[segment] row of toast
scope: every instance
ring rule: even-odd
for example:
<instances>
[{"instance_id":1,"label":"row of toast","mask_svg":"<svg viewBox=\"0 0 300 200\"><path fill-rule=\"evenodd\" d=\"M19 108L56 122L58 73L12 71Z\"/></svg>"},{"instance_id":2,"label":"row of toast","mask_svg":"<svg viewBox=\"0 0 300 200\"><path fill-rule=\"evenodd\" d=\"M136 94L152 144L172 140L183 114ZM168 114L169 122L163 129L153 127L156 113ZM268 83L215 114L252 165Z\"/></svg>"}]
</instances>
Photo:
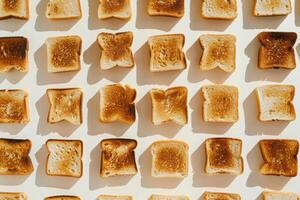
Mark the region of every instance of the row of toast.
<instances>
[{"instance_id":1,"label":"row of toast","mask_svg":"<svg viewBox=\"0 0 300 200\"><path fill-rule=\"evenodd\" d=\"M237 0L198 0L201 4L201 14L203 18L210 19L224 19L231 20L237 17ZM80 3L80 0L48 0L45 14L48 19L77 19L82 17L82 11ZM185 0L147 0L147 13L152 16L165 16L181 18L185 12ZM131 7L131 0L99 0L98 15L99 19L117 18L120 19L130 19L132 14ZM292 12L291 0L273 0L269 1L263 0L252 0L254 4L253 11L253 16L270 16L287 15ZM0 9L0 19L12 18L29 19L29 0L14 1L10 0L1 0Z\"/></svg>"},{"instance_id":2,"label":"row of toast","mask_svg":"<svg viewBox=\"0 0 300 200\"><path fill-rule=\"evenodd\" d=\"M259 49L257 66L261 69L279 68L288 69L294 69L296 66L294 45L297 39L297 34L293 32L262 32L256 36L262 45ZM162 35L151 36L148 40L148 44L150 51L150 72L156 72L178 70L182 70L188 67L183 49L185 38L184 34L166 34ZM226 72L233 72L236 67L236 36L228 34L208 34L200 36L199 41L203 50L200 61L200 69L206 71L218 68ZM110 33L100 33L97 38L98 44L101 50L100 57L100 68L103 70L119 67L129 68L135 65L134 57L131 48L133 41L133 32L121 32L116 34ZM80 36L61 36L48 38L45 43L47 47L47 72L64 72L80 70L81 66L80 62L80 58L82 42ZM0 37L0 72L6 72L13 69L23 72L28 72L28 42L27 38L21 37Z\"/></svg>"},{"instance_id":3,"label":"row of toast","mask_svg":"<svg viewBox=\"0 0 300 200\"><path fill-rule=\"evenodd\" d=\"M299 195L298 195L294 193L280 192L270 191L264 191L262 194L262 200L298 200L300 199ZM202 200L241 200L240 194L228 193L206 192L202 195ZM189 200L190 198L186 195L172 195L152 194L148 200ZM7 200L26 200L28 199L26 194L24 193L7 193L3 192L1 193L0 194L0 199ZM96 200L133 200L133 197L128 195L99 195ZM44 200L80 200L80 197L76 196L69 196L64 195L60 196L53 196L45 198Z\"/></svg>"},{"instance_id":4,"label":"row of toast","mask_svg":"<svg viewBox=\"0 0 300 200\"><path fill-rule=\"evenodd\" d=\"M189 145L183 141L177 140L159 140L151 144L150 148L152 159L151 176L154 178L183 178L188 176L189 168ZM264 175L270 175L292 177L298 176L298 161L299 141L290 139L265 139L259 141L259 145L263 161L259 172ZM234 138L209 138L204 142L205 146L206 158L204 170L208 175L228 174L237 176L242 174L244 170L244 161L242 155L242 140ZM106 178L116 176L131 176L138 173L138 169L135 157L135 150L137 146L137 141L133 139L105 139L100 142L101 155L99 159L100 165L100 176ZM80 178L83 172L83 164L82 160L83 154L83 142L80 140L71 140L49 139L46 143L48 154L46 161L45 173L49 176L64 176ZM31 147L31 140L11 139L2 138L0 141L0 153L1 157L0 168L0 175L27 175L33 172L33 165L29 155Z\"/></svg>"},{"instance_id":5,"label":"row of toast","mask_svg":"<svg viewBox=\"0 0 300 200\"><path fill-rule=\"evenodd\" d=\"M233 123L239 121L239 92L237 87L226 85L209 85L201 87L201 97L199 94L199 100L203 96L202 109L202 114L204 122L224 122ZM99 121L102 123L120 122L130 124L134 123L136 119L136 108L135 104L136 90L128 85L116 84L103 86L100 91L99 116ZM258 110L258 119L263 122L268 121L293 121L296 117L293 101L295 90L294 86L290 85L266 85L255 89L257 98ZM188 91L186 87L178 87L172 87L165 90L161 89L151 89L149 92L152 103L152 123L155 125L160 125L167 122L172 122L182 125L188 124L188 114L187 103ZM56 89L48 89L47 94L50 105L47 122L50 123L55 123L63 121L67 121L75 125L80 125L83 121L82 111L83 97L83 91L79 88L60 88ZM0 123L28 123L30 119L28 100L28 93L23 90L0 90Z\"/></svg>"}]
</instances>

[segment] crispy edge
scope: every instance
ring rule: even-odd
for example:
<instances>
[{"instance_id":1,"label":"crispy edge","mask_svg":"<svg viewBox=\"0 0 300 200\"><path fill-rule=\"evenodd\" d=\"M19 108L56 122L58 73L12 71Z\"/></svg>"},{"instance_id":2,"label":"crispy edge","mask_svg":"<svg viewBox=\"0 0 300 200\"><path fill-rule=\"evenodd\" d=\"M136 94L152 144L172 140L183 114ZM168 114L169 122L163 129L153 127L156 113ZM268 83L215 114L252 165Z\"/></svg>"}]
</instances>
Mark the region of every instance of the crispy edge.
<instances>
[{"instance_id":1,"label":"crispy edge","mask_svg":"<svg viewBox=\"0 0 300 200\"><path fill-rule=\"evenodd\" d=\"M82 9L81 5L80 0L77 0L79 10L80 14L77 16L60 17L48 17L47 13L47 9L46 8L45 15L47 19L55 21L55 20L59 21L61 20L76 19L81 19L82 17Z\"/></svg>"}]
</instances>

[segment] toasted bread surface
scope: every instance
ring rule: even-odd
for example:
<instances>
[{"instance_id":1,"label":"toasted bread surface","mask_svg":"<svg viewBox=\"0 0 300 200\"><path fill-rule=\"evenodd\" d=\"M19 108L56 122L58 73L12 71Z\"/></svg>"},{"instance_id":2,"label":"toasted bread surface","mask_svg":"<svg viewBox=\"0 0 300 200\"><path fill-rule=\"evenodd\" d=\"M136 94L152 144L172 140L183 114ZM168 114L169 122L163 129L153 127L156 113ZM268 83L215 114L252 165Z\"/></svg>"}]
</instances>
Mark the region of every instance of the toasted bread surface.
<instances>
[{"instance_id":1,"label":"toasted bread surface","mask_svg":"<svg viewBox=\"0 0 300 200\"><path fill-rule=\"evenodd\" d=\"M203 200L241 200L241 198L239 194L228 193L224 193L210 192L205 192L203 196Z\"/></svg>"},{"instance_id":2,"label":"toasted bread surface","mask_svg":"<svg viewBox=\"0 0 300 200\"><path fill-rule=\"evenodd\" d=\"M27 38L23 37L0 37L0 73L6 72L12 70L10 69L15 69L21 72L27 72L28 70L28 42Z\"/></svg>"},{"instance_id":3,"label":"toasted bread surface","mask_svg":"<svg viewBox=\"0 0 300 200\"><path fill-rule=\"evenodd\" d=\"M294 69L296 66L295 55L293 47L296 41L297 37L297 33L291 32L261 32L257 37L261 44L262 45L259 50L258 67L262 69L275 68Z\"/></svg>"},{"instance_id":4,"label":"toasted bread surface","mask_svg":"<svg viewBox=\"0 0 300 200\"><path fill-rule=\"evenodd\" d=\"M30 120L29 112L28 99L28 94L26 91L22 90L0 90L0 123L17 123L24 124L29 122Z\"/></svg>"},{"instance_id":5,"label":"toasted bread surface","mask_svg":"<svg viewBox=\"0 0 300 200\"><path fill-rule=\"evenodd\" d=\"M234 87L235 86L221 85L210 85L206 86L203 86L201 90L204 98L203 109L203 117L204 121L209 122L234 122L238 121L239 117L238 104L238 88Z\"/></svg>"},{"instance_id":6,"label":"toasted bread surface","mask_svg":"<svg viewBox=\"0 0 300 200\"><path fill-rule=\"evenodd\" d=\"M291 177L297 176L298 168L298 161L297 157L299 149L299 144L297 140L284 140L275 139L271 140L261 140L260 143L260 148L264 162L260 169L260 172L265 175L279 175Z\"/></svg>"},{"instance_id":7,"label":"toasted bread surface","mask_svg":"<svg viewBox=\"0 0 300 200\"><path fill-rule=\"evenodd\" d=\"M258 118L261 121L290 121L295 119L296 117L295 110L292 102L294 97L295 91L295 90L294 86L290 85L265 85L267 86L258 87L256 90L257 100L259 109Z\"/></svg>"},{"instance_id":8,"label":"toasted bread surface","mask_svg":"<svg viewBox=\"0 0 300 200\"><path fill-rule=\"evenodd\" d=\"M100 122L107 123L115 121L118 121L130 124L134 122L135 120L135 105L134 101L136 97L136 90L127 85L115 84L111 84L113 85L107 85L101 89L100 94Z\"/></svg>"},{"instance_id":9,"label":"toasted bread surface","mask_svg":"<svg viewBox=\"0 0 300 200\"><path fill-rule=\"evenodd\" d=\"M98 17L100 19L116 18L121 19L127 19L131 18L131 0L99 0Z\"/></svg>"},{"instance_id":10,"label":"toasted bread surface","mask_svg":"<svg viewBox=\"0 0 300 200\"><path fill-rule=\"evenodd\" d=\"M210 138L212 139L207 139L205 143L206 147L206 167L205 169L206 173L211 174L227 174L238 175L243 173L244 166L243 163L243 159L241 155L242 151L242 142L240 139L228 138Z\"/></svg>"},{"instance_id":11,"label":"toasted bread surface","mask_svg":"<svg viewBox=\"0 0 300 200\"><path fill-rule=\"evenodd\" d=\"M255 0L254 8L253 12L255 16L270 16L287 15L291 13L292 11L291 1L289 0L274 0L270 1L260 0Z\"/></svg>"},{"instance_id":12,"label":"toasted bread surface","mask_svg":"<svg viewBox=\"0 0 300 200\"><path fill-rule=\"evenodd\" d=\"M184 35L182 34L168 34L164 35L160 35L152 36L148 39L148 44L150 48L150 71L153 72L169 71L176 70L181 70L186 68L186 60L184 52L182 51L185 39Z\"/></svg>"},{"instance_id":13,"label":"toasted bread surface","mask_svg":"<svg viewBox=\"0 0 300 200\"><path fill-rule=\"evenodd\" d=\"M102 177L106 177L120 175L133 175L137 173L137 167L136 165L134 149L135 149L137 145L137 141L132 139L106 139L101 141L101 148L102 150L100 174Z\"/></svg>"},{"instance_id":14,"label":"toasted bread surface","mask_svg":"<svg viewBox=\"0 0 300 200\"><path fill-rule=\"evenodd\" d=\"M0 192L0 200L27 200L27 195L25 193L21 192Z\"/></svg>"},{"instance_id":15,"label":"toasted bread surface","mask_svg":"<svg viewBox=\"0 0 300 200\"><path fill-rule=\"evenodd\" d=\"M216 35L210 34L206 34L208 35L204 35L200 36L200 44L203 50L204 50L200 63L200 69L206 71L211 70L215 68L219 68L224 71L227 72L232 72L235 70L236 66L236 37L233 35L226 34L222 35L220 34Z\"/></svg>"},{"instance_id":16,"label":"toasted bread surface","mask_svg":"<svg viewBox=\"0 0 300 200\"><path fill-rule=\"evenodd\" d=\"M185 142L173 140L162 140L154 142L151 146L152 162L152 166L151 173L153 177L160 178L171 177L178 178L182 178L188 176L188 152L189 146Z\"/></svg>"},{"instance_id":17,"label":"toasted bread surface","mask_svg":"<svg viewBox=\"0 0 300 200\"><path fill-rule=\"evenodd\" d=\"M98 43L101 49L100 64L101 69L110 69L117 66L122 67L133 67L134 65L134 58L131 49L131 47L133 39L133 33L131 32L121 32L116 34L108 33L103 33L105 32L98 34Z\"/></svg>"},{"instance_id":18,"label":"toasted bread surface","mask_svg":"<svg viewBox=\"0 0 300 200\"><path fill-rule=\"evenodd\" d=\"M29 155L31 148L31 140L11 139L1 138L0 141L0 175L27 175L33 172L33 166L30 158Z\"/></svg>"},{"instance_id":19,"label":"toasted bread surface","mask_svg":"<svg viewBox=\"0 0 300 200\"><path fill-rule=\"evenodd\" d=\"M289 192L270 191L264 191L262 194L262 199L265 200L300 200L300 196L298 194Z\"/></svg>"},{"instance_id":20,"label":"toasted bread surface","mask_svg":"<svg viewBox=\"0 0 300 200\"><path fill-rule=\"evenodd\" d=\"M152 101L152 120L153 124L158 125L169 121L173 121L178 124L182 125L187 124L188 119L187 112L187 88L185 87L173 87L163 91L165 90L157 89L152 89L150 92L151 97Z\"/></svg>"},{"instance_id":21,"label":"toasted bread surface","mask_svg":"<svg viewBox=\"0 0 300 200\"><path fill-rule=\"evenodd\" d=\"M82 176L83 167L82 164L83 145L82 141L78 140L63 140L49 139L46 143L47 148L49 153L47 158L46 169L46 174L52 176L63 176L76 177L78 178Z\"/></svg>"},{"instance_id":22,"label":"toasted bread surface","mask_svg":"<svg viewBox=\"0 0 300 200\"><path fill-rule=\"evenodd\" d=\"M163 16L178 17L178 18L183 16L184 14L185 4L184 0L163 0L165 1L157 0L149 0L147 9L149 15L158 16Z\"/></svg>"},{"instance_id":23,"label":"toasted bread surface","mask_svg":"<svg viewBox=\"0 0 300 200\"><path fill-rule=\"evenodd\" d=\"M189 200L189 197L188 196L178 195L164 195L158 194L154 194L150 196L149 200Z\"/></svg>"},{"instance_id":24,"label":"toasted bread surface","mask_svg":"<svg viewBox=\"0 0 300 200\"><path fill-rule=\"evenodd\" d=\"M132 200L134 199L130 196L126 195L99 195L97 199L98 200Z\"/></svg>"},{"instance_id":25,"label":"toasted bread surface","mask_svg":"<svg viewBox=\"0 0 300 200\"><path fill-rule=\"evenodd\" d=\"M82 14L80 0L48 0L48 2L46 12L46 17L49 19L57 20L64 19L77 19L82 17Z\"/></svg>"},{"instance_id":26,"label":"toasted bread surface","mask_svg":"<svg viewBox=\"0 0 300 200\"><path fill-rule=\"evenodd\" d=\"M21 19L29 19L29 0L1 0L0 3L0 19L14 18Z\"/></svg>"},{"instance_id":27,"label":"toasted bread surface","mask_svg":"<svg viewBox=\"0 0 300 200\"><path fill-rule=\"evenodd\" d=\"M82 105L83 93L81 89L79 88L62 88L58 89L48 89L47 91L47 95L50 103L50 107L48 115L48 122L51 123L56 123L65 120L75 125L80 125L82 122Z\"/></svg>"},{"instance_id":28,"label":"toasted bread surface","mask_svg":"<svg viewBox=\"0 0 300 200\"><path fill-rule=\"evenodd\" d=\"M224 19L231 20L236 18L237 16L237 4L236 0L202 0L202 15L204 18L211 19Z\"/></svg>"},{"instance_id":29,"label":"toasted bread surface","mask_svg":"<svg viewBox=\"0 0 300 200\"><path fill-rule=\"evenodd\" d=\"M75 71L80 70L81 66L80 64L81 44L82 46L81 38L78 36L61 36L57 37L53 37L49 38L46 40L47 50L48 68L48 72L60 72Z\"/></svg>"},{"instance_id":30,"label":"toasted bread surface","mask_svg":"<svg viewBox=\"0 0 300 200\"><path fill-rule=\"evenodd\" d=\"M80 197L74 196L65 195L62 195L58 196L53 196L45 198L45 200L80 200Z\"/></svg>"}]
</instances>

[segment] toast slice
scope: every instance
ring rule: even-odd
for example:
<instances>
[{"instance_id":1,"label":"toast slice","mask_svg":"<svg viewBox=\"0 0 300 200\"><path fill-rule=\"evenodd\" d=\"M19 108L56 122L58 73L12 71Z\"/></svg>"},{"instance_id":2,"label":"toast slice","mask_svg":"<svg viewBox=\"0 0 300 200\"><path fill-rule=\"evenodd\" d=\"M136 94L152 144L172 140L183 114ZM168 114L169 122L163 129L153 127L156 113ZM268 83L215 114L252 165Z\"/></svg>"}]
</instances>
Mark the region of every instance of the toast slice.
<instances>
[{"instance_id":1,"label":"toast slice","mask_svg":"<svg viewBox=\"0 0 300 200\"><path fill-rule=\"evenodd\" d=\"M102 150L100 174L103 177L107 177L119 175L135 175L137 172L137 168L135 159L135 155L134 151L137 145L137 141L132 139L106 139L101 141L101 148Z\"/></svg>"},{"instance_id":2,"label":"toast slice","mask_svg":"<svg viewBox=\"0 0 300 200\"><path fill-rule=\"evenodd\" d=\"M30 120L29 111L28 98L28 94L25 90L0 90L0 123L15 123L24 124L29 122Z\"/></svg>"},{"instance_id":3,"label":"toast slice","mask_svg":"<svg viewBox=\"0 0 300 200\"><path fill-rule=\"evenodd\" d=\"M284 140L274 139L272 140L261 140L259 144L260 144L260 148L264 162L260 169L260 172L265 175L272 175L292 177L297 176L298 168L298 161L297 157L299 150L299 142L296 140Z\"/></svg>"},{"instance_id":4,"label":"toast slice","mask_svg":"<svg viewBox=\"0 0 300 200\"><path fill-rule=\"evenodd\" d=\"M211 138L206 140L205 144L206 148L206 163L205 172L209 174L224 174L239 175L243 173L244 168L243 159L241 155L242 153L242 142L240 139L230 138Z\"/></svg>"},{"instance_id":5,"label":"toast slice","mask_svg":"<svg viewBox=\"0 0 300 200\"><path fill-rule=\"evenodd\" d=\"M81 9L80 0L48 0L48 2L46 12L46 17L49 19L53 20L70 19L78 19L82 17L82 13Z\"/></svg>"},{"instance_id":6,"label":"toast slice","mask_svg":"<svg viewBox=\"0 0 300 200\"><path fill-rule=\"evenodd\" d=\"M185 55L182 49L185 41L185 38L183 34L164 34L166 35L161 35L151 36L148 40L148 44L150 48L150 71L153 72L169 71L176 70L180 70L185 69L187 65Z\"/></svg>"},{"instance_id":7,"label":"toast slice","mask_svg":"<svg viewBox=\"0 0 300 200\"><path fill-rule=\"evenodd\" d=\"M180 18L183 17L185 10L185 0L163 0L165 1L157 0L149 0L148 3L147 10L149 15L154 16L167 16Z\"/></svg>"},{"instance_id":8,"label":"toast slice","mask_svg":"<svg viewBox=\"0 0 300 200\"><path fill-rule=\"evenodd\" d=\"M297 33L291 32L261 32L257 37L261 44L259 51L258 62L258 67L262 69L277 68L289 69L293 69L296 67L295 54L293 47L297 39Z\"/></svg>"},{"instance_id":9,"label":"toast slice","mask_svg":"<svg viewBox=\"0 0 300 200\"><path fill-rule=\"evenodd\" d=\"M203 0L202 3L202 14L203 18L210 19L219 19L232 20L236 18L237 16L237 4L236 0Z\"/></svg>"},{"instance_id":10,"label":"toast slice","mask_svg":"<svg viewBox=\"0 0 300 200\"><path fill-rule=\"evenodd\" d=\"M27 175L33 172L33 167L32 162L29 156L29 155L31 148L31 141L27 139L26 140L16 139L10 139L0 138L0 175Z\"/></svg>"},{"instance_id":11,"label":"toast slice","mask_svg":"<svg viewBox=\"0 0 300 200\"><path fill-rule=\"evenodd\" d=\"M80 125L82 122L82 105L83 93L81 89L79 88L62 88L60 89L48 89L47 91L47 95L50 103L50 107L48 115L48 123L56 123L65 120L75 125Z\"/></svg>"},{"instance_id":12,"label":"toast slice","mask_svg":"<svg viewBox=\"0 0 300 200\"><path fill-rule=\"evenodd\" d=\"M100 62L100 68L104 70L109 69L110 69L117 66L129 68L134 66L134 59L133 54L131 50L131 46L133 41L133 33L131 32L122 32L114 34L110 33L103 33L105 32L98 34L98 43L100 47L101 51Z\"/></svg>"},{"instance_id":13,"label":"toast slice","mask_svg":"<svg viewBox=\"0 0 300 200\"><path fill-rule=\"evenodd\" d=\"M228 193L224 193L210 192L205 192L203 196L203 200L241 200L241 198L239 194Z\"/></svg>"},{"instance_id":14,"label":"toast slice","mask_svg":"<svg viewBox=\"0 0 300 200\"><path fill-rule=\"evenodd\" d=\"M200 61L200 69L204 71L208 71L216 68L220 68L222 70L226 72L232 72L235 70L236 66L236 38L234 35L224 34L206 34L208 35L204 35L200 36L200 44L203 50L204 50Z\"/></svg>"},{"instance_id":15,"label":"toast slice","mask_svg":"<svg viewBox=\"0 0 300 200\"><path fill-rule=\"evenodd\" d=\"M53 196L45 198L44 200L80 200L80 197L74 196L65 195L62 195L58 196Z\"/></svg>"},{"instance_id":16,"label":"toast slice","mask_svg":"<svg viewBox=\"0 0 300 200\"><path fill-rule=\"evenodd\" d=\"M1 0L0 3L0 19L14 18L21 19L25 19L25 20L29 19L29 0Z\"/></svg>"},{"instance_id":17,"label":"toast slice","mask_svg":"<svg viewBox=\"0 0 300 200\"><path fill-rule=\"evenodd\" d=\"M238 103L238 88L234 87L235 86L221 85L208 85L201 88L204 99L203 108L203 118L205 122L237 122L239 118Z\"/></svg>"},{"instance_id":18,"label":"toast slice","mask_svg":"<svg viewBox=\"0 0 300 200\"><path fill-rule=\"evenodd\" d=\"M27 195L25 193L21 192L0 192L0 199L3 200L27 200Z\"/></svg>"},{"instance_id":19,"label":"toast slice","mask_svg":"<svg viewBox=\"0 0 300 200\"><path fill-rule=\"evenodd\" d=\"M27 38L23 37L0 37L0 73L7 72L13 69L14 69L21 72L27 72L28 70L28 42Z\"/></svg>"},{"instance_id":20,"label":"toast slice","mask_svg":"<svg viewBox=\"0 0 300 200\"><path fill-rule=\"evenodd\" d=\"M296 116L294 107L292 102L294 98L295 92L295 87L291 85L266 85L268 86L264 86L256 88L256 92L258 105L259 109L258 119L261 121L290 121L295 120Z\"/></svg>"},{"instance_id":21,"label":"toast slice","mask_svg":"<svg viewBox=\"0 0 300 200\"><path fill-rule=\"evenodd\" d=\"M263 200L300 200L300 196L298 194L287 192L264 191L262 194Z\"/></svg>"},{"instance_id":22,"label":"toast slice","mask_svg":"<svg viewBox=\"0 0 300 200\"><path fill-rule=\"evenodd\" d=\"M98 14L98 18L101 19L115 18L120 19L130 19L132 14L131 7L131 0L99 0Z\"/></svg>"},{"instance_id":23,"label":"toast slice","mask_svg":"<svg viewBox=\"0 0 300 200\"><path fill-rule=\"evenodd\" d=\"M189 197L188 196L178 195L166 195L154 194L150 196L149 200L189 200Z\"/></svg>"},{"instance_id":24,"label":"toast slice","mask_svg":"<svg viewBox=\"0 0 300 200\"><path fill-rule=\"evenodd\" d=\"M126 195L99 195L97 198L97 200L132 200L134 199L130 196Z\"/></svg>"},{"instance_id":25,"label":"toast slice","mask_svg":"<svg viewBox=\"0 0 300 200\"><path fill-rule=\"evenodd\" d=\"M133 123L135 120L135 105L134 101L136 97L136 90L128 85L114 84L110 85L107 85L100 90L100 122L104 123L108 123L116 121L118 121L129 124Z\"/></svg>"},{"instance_id":26,"label":"toast slice","mask_svg":"<svg viewBox=\"0 0 300 200\"><path fill-rule=\"evenodd\" d=\"M185 178L188 174L188 159L189 155L188 151L189 147L188 144L182 141L170 140L162 140L154 142L151 146L152 162L151 176L157 178Z\"/></svg>"},{"instance_id":27,"label":"toast slice","mask_svg":"<svg viewBox=\"0 0 300 200\"><path fill-rule=\"evenodd\" d=\"M80 62L81 46L82 45L81 38L78 36L60 36L58 37L51 37L46 40L47 52L48 73L49 72L61 72L76 71L80 70L81 66Z\"/></svg>"},{"instance_id":28,"label":"toast slice","mask_svg":"<svg viewBox=\"0 0 300 200\"><path fill-rule=\"evenodd\" d=\"M63 140L49 139L46 143L47 148L49 153L47 158L46 169L46 174L50 176L66 176L80 178L82 175L83 168L82 159L83 149L83 145L82 141L78 140Z\"/></svg>"},{"instance_id":29,"label":"toast slice","mask_svg":"<svg viewBox=\"0 0 300 200\"><path fill-rule=\"evenodd\" d=\"M291 13L292 11L291 1L289 0L274 0L270 1L260 0L255 0L254 8L253 12L255 17L256 16L274 16L287 15Z\"/></svg>"},{"instance_id":30,"label":"toast slice","mask_svg":"<svg viewBox=\"0 0 300 200\"><path fill-rule=\"evenodd\" d=\"M187 108L187 98L188 92L186 87L173 87L163 91L165 90L157 89L152 89L150 92L151 97L152 101L152 123L155 125L159 125L169 121L172 121L180 125L188 124L187 123L188 119Z\"/></svg>"}]
</instances>

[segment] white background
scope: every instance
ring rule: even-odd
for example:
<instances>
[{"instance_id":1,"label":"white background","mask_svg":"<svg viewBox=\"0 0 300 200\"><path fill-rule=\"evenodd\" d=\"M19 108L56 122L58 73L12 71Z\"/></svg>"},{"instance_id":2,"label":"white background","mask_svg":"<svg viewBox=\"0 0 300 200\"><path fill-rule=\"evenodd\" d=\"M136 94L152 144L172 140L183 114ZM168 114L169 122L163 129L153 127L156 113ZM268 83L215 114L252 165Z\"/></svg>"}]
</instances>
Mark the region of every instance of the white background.
<instances>
[{"instance_id":1,"label":"white background","mask_svg":"<svg viewBox=\"0 0 300 200\"><path fill-rule=\"evenodd\" d=\"M83 200L94 199L100 194L130 194L136 199L148 199L152 193L175 194L188 194L191 199L199 199L204 191L239 192L243 199L260 199L261 192L265 189L271 189L295 192L299 191L300 176L293 178L262 176L258 170L262 161L257 142L264 138L293 138L300 139L300 116L296 121L289 123L276 122L268 123L261 123L256 120L257 110L255 96L252 91L257 87L271 82L293 84L297 87L299 83L299 67L292 71L280 70L259 70L256 66L259 45L255 38L258 33L269 28L279 31L300 31L300 1L292 1L293 13L286 17L257 18L252 16L252 0L238 0L238 18L233 21L208 21L200 18L200 0L186 0L186 12L183 18L179 19L164 17L149 17L146 12L147 0L132 0L133 15L130 21L110 20L97 20L98 0L81 1L84 16L80 20L48 21L45 17L46 0L31 0L30 9L31 16L29 21L15 20L0 21L0 36L24 36L29 38L29 51L30 69L28 73L9 72L0 76L1 89L18 88L29 90L31 123L24 125L0 125L1 137L31 139L33 143L30 155L35 169L30 176L0 176L0 191L25 191L32 200L42 199L49 195L68 194L79 195ZM240 120L233 125L204 123L201 118L199 91L202 85L211 83L224 83L238 86L240 90L239 107ZM112 82L128 83L137 89L137 121L131 126L115 123L106 125L98 123L98 92L101 87ZM203 173L205 155L203 143L206 138L218 136L235 137L243 139L243 155L245 163L245 172L239 177L223 176L208 176ZM151 158L148 147L154 140L174 138L186 141L190 146L189 176L181 180L163 179L154 179L150 177ZM103 139L111 137L133 138L138 140L136 155L139 172L135 177L120 177L104 179L99 177L100 152L98 143ZM182 127L171 124L156 126L151 125L151 103L147 92L153 87L165 88L180 85L187 86L189 90L188 103L189 123ZM44 143L49 138L81 139L84 143L83 176L79 179L60 177L50 177L45 175L45 164L47 153ZM149 36L163 33L184 33L186 37L185 51L189 68L183 71L160 73L149 73L149 50L146 43ZM206 72L200 71L198 65L201 52L198 40L199 36L206 33L229 33L237 35L237 67L235 73L227 74L217 70ZM104 31L114 32L123 31L134 31L133 49L136 65L133 69L114 69L106 72L99 69L99 50L96 40L97 35ZM65 122L53 125L47 124L46 120L49 106L45 91L53 87L81 87L84 92L83 112L84 122L80 127L73 126ZM83 46L81 59L82 69L78 72L55 74L47 73L45 39L50 36L67 35L76 34L82 36ZM299 111L299 93L296 89L295 104L296 111ZM297 41L295 48L300 51L299 41Z\"/></svg>"}]
</instances>

